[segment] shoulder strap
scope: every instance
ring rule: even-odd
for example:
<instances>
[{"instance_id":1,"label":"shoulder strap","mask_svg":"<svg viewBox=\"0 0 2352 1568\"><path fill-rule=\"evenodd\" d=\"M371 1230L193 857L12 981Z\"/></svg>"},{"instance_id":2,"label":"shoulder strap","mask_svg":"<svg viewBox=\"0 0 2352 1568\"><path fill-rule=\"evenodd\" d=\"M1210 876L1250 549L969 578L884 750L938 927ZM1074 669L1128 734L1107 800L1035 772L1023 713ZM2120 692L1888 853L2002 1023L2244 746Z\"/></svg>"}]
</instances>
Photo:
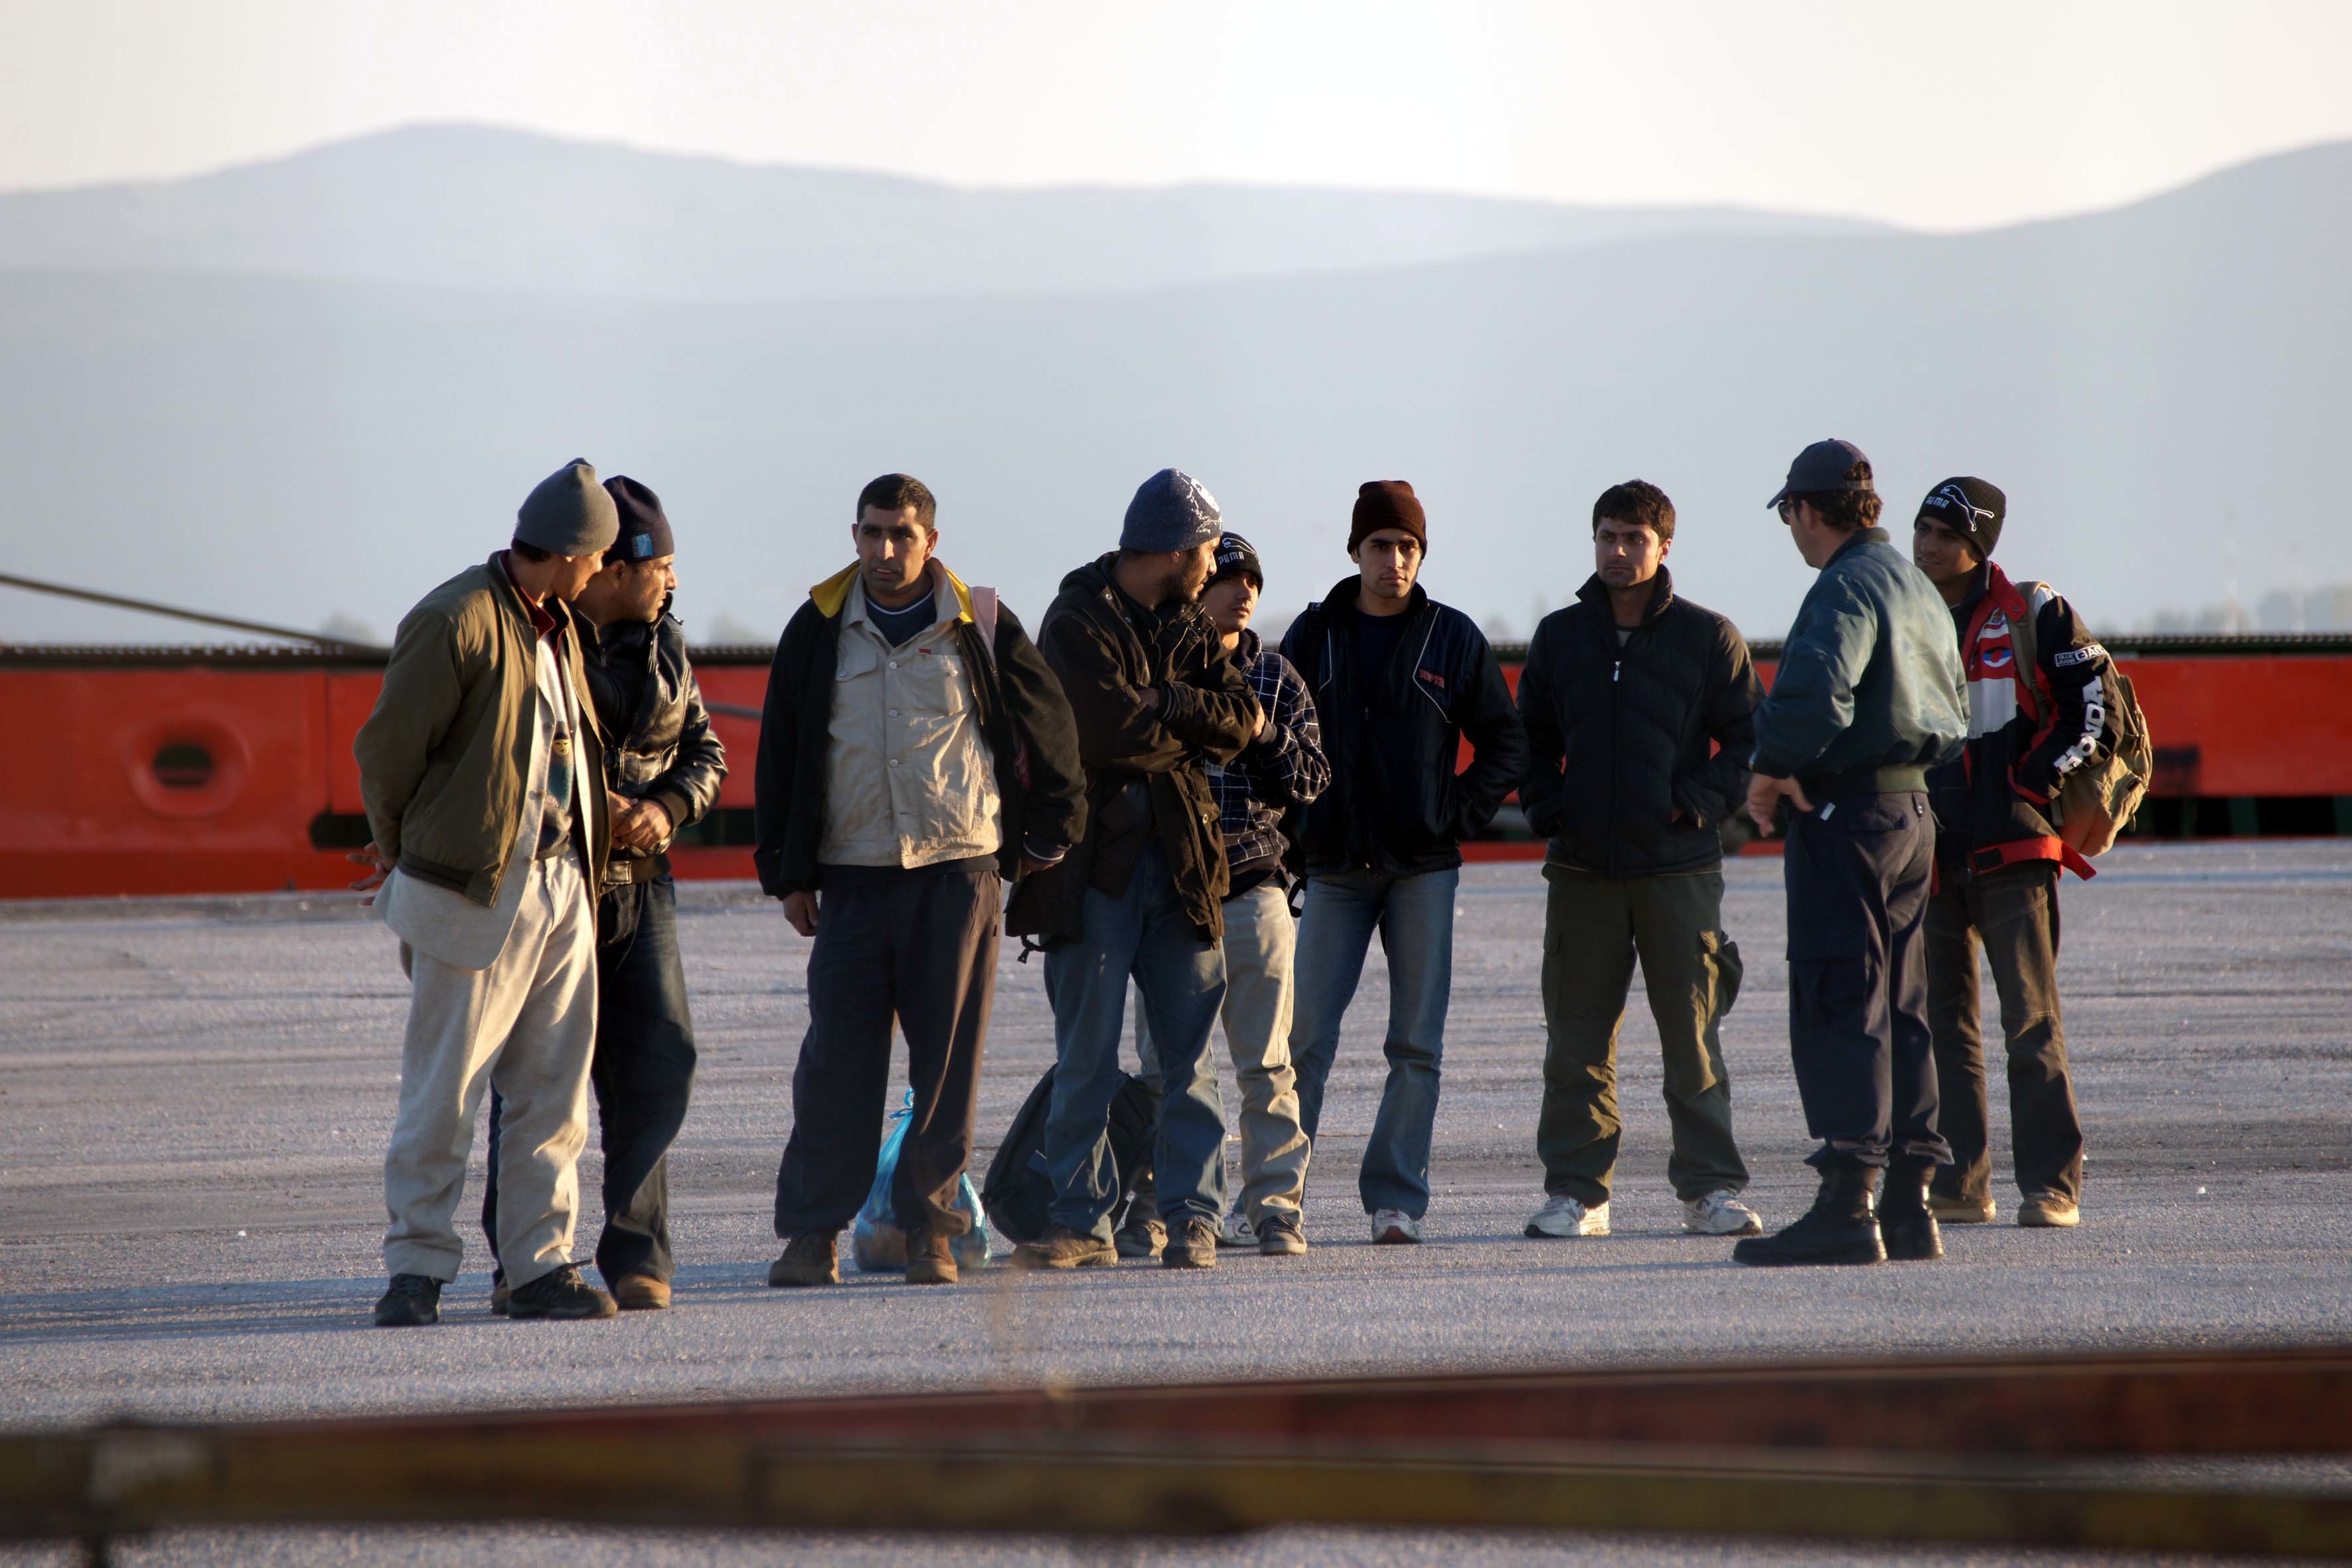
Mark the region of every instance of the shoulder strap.
<instances>
[{"instance_id":1,"label":"shoulder strap","mask_svg":"<svg viewBox=\"0 0 2352 1568\"><path fill-rule=\"evenodd\" d=\"M992 665L995 662L994 642L999 616L999 601L996 590L990 586L971 585L968 589L976 629L979 633L983 651Z\"/></svg>"}]
</instances>

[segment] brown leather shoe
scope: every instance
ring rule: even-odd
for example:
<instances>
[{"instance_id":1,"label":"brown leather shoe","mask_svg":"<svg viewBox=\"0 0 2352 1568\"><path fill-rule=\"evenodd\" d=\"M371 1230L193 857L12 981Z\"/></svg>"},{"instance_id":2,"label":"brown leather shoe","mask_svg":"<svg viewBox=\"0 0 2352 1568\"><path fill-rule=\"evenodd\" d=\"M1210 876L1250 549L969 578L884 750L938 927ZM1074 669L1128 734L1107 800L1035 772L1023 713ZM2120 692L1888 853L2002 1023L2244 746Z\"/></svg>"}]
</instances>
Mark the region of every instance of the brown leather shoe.
<instances>
[{"instance_id":1,"label":"brown leather shoe","mask_svg":"<svg viewBox=\"0 0 2352 1568\"><path fill-rule=\"evenodd\" d=\"M1011 1258L1011 1266L1022 1269L1064 1269L1084 1267L1115 1266L1118 1258L1110 1244L1057 1223L1050 1225L1043 1237L1018 1245Z\"/></svg>"},{"instance_id":2,"label":"brown leather shoe","mask_svg":"<svg viewBox=\"0 0 2352 1568\"><path fill-rule=\"evenodd\" d=\"M907 1281L911 1284L956 1284L960 1282L959 1269L948 1240L927 1229L915 1229L907 1234Z\"/></svg>"},{"instance_id":3,"label":"brown leather shoe","mask_svg":"<svg viewBox=\"0 0 2352 1568\"><path fill-rule=\"evenodd\" d=\"M768 1283L772 1288L807 1287L838 1285L840 1280L835 1254L836 1234L809 1232L792 1237L780 1258L769 1269Z\"/></svg>"},{"instance_id":4,"label":"brown leather shoe","mask_svg":"<svg viewBox=\"0 0 2352 1568\"><path fill-rule=\"evenodd\" d=\"M667 1282L648 1275L632 1274L622 1277L614 1286L613 1294L622 1311L667 1310L671 1304L671 1288Z\"/></svg>"}]
</instances>

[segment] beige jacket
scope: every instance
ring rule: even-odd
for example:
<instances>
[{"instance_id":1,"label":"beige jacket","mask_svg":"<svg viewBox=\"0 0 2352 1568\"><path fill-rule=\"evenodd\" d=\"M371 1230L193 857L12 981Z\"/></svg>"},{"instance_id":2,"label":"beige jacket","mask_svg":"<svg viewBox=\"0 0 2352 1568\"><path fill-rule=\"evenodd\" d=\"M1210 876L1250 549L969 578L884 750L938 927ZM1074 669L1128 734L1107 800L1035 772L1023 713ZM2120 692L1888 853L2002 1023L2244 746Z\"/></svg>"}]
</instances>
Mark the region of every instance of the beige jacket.
<instances>
[{"instance_id":1,"label":"beige jacket","mask_svg":"<svg viewBox=\"0 0 2352 1568\"><path fill-rule=\"evenodd\" d=\"M817 859L835 865L908 868L996 855L1001 846L1001 799L992 752L981 727L972 679L955 626L970 614L957 583L934 563L935 624L902 647L893 648L868 619L862 583L851 573L836 653L827 751L824 824Z\"/></svg>"}]
</instances>

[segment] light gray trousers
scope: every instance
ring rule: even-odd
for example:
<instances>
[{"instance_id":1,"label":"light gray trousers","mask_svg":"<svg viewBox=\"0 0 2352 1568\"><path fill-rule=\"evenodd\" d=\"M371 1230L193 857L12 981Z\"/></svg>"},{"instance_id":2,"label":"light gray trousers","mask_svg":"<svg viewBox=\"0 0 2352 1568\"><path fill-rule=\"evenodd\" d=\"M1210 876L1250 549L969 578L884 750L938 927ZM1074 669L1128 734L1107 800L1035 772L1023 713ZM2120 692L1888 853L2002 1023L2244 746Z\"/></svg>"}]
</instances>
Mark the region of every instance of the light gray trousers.
<instances>
[{"instance_id":1,"label":"light gray trousers","mask_svg":"<svg viewBox=\"0 0 2352 1568\"><path fill-rule=\"evenodd\" d=\"M1241 1206L1254 1226L1273 1213L1298 1216L1311 1149L1301 1125L1289 1047L1293 1008L1296 925L1281 887L1270 880L1224 903L1226 990L1220 1012L1241 1095ZM1144 1076L1157 1079L1159 1064L1139 997L1134 1010L1134 1029Z\"/></svg>"},{"instance_id":2,"label":"light gray trousers","mask_svg":"<svg viewBox=\"0 0 2352 1568\"><path fill-rule=\"evenodd\" d=\"M479 1107L493 1082L502 1100L498 1227L499 1251L510 1285L519 1288L570 1262L578 1205L577 1163L585 1144L597 997L594 909L575 854L569 848L522 871L530 879L505 945L487 970L462 969L418 951L411 953L412 1006L404 1045L399 1109L385 1163L386 1270L452 1281L458 1271L463 1247L454 1222Z\"/></svg>"}]
</instances>

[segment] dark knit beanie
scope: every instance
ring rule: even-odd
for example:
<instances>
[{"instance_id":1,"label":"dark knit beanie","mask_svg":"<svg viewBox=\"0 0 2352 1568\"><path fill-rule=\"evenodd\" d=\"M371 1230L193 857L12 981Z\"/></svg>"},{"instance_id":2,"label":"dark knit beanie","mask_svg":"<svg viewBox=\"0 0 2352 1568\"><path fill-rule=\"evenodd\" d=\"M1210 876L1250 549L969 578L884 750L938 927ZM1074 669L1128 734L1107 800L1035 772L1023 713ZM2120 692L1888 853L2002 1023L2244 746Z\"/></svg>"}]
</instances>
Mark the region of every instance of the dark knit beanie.
<instances>
[{"instance_id":1,"label":"dark knit beanie","mask_svg":"<svg viewBox=\"0 0 2352 1568\"><path fill-rule=\"evenodd\" d=\"M605 553L605 564L620 562L635 563L668 557L675 553L674 536L656 493L627 476L615 476L604 485L615 504L619 520L619 535Z\"/></svg>"},{"instance_id":2,"label":"dark knit beanie","mask_svg":"<svg viewBox=\"0 0 2352 1568\"><path fill-rule=\"evenodd\" d=\"M557 555L571 557L601 554L612 546L619 531L619 518L614 500L598 480L594 468L584 459L575 459L536 485L520 507L514 539Z\"/></svg>"},{"instance_id":3,"label":"dark knit beanie","mask_svg":"<svg viewBox=\"0 0 2352 1568\"><path fill-rule=\"evenodd\" d=\"M1125 514L1120 549L1146 553L1165 553L1195 549L1217 538L1222 531L1221 513L1213 497L1192 477L1172 468L1163 468L1139 486Z\"/></svg>"},{"instance_id":4,"label":"dark knit beanie","mask_svg":"<svg viewBox=\"0 0 2352 1568\"><path fill-rule=\"evenodd\" d=\"M2005 520L2005 495L2000 489L1976 477L1955 477L1937 485L1923 500L1917 515L1948 527L1971 541L1979 557L1990 557Z\"/></svg>"},{"instance_id":5,"label":"dark knit beanie","mask_svg":"<svg viewBox=\"0 0 2352 1568\"><path fill-rule=\"evenodd\" d=\"M1228 576L1240 575L1254 579L1262 593L1265 585L1265 576L1259 557L1254 547L1244 536L1229 531L1220 536L1216 548L1211 583Z\"/></svg>"},{"instance_id":6,"label":"dark knit beanie","mask_svg":"<svg viewBox=\"0 0 2352 1568\"><path fill-rule=\"evenodd\" d=\"M1412 535L1425 554L1427 548L1425 513L1410 483L1401 480L1383 480L1362 483L1354 506L1347 549L1352 555L1370 534L1388 529L1401 530Z\"/></svg>"}]
</instances>

